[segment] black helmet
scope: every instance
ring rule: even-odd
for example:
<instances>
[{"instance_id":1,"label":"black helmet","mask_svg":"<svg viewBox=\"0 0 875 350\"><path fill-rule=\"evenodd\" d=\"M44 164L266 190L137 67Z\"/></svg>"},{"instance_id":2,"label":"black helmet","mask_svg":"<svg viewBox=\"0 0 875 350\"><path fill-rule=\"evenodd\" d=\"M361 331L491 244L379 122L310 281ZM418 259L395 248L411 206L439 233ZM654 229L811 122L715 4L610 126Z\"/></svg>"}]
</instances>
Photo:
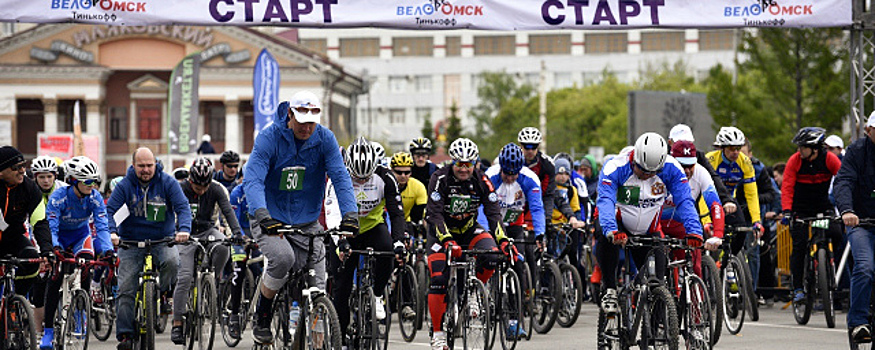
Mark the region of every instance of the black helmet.
<instances>
[{"instance_id":1,"label":"black helmet","mask_svg":"<svg viewBox=\"0 0 875 350\"><path fill-rule=\"evenodd\" d=\"M200 157L195 160L190 168L189 175L189 180L191 183L203 186L206 186L210 184L212 180L214 171L213 166L210 160L204 157Z\"/></svg>"},{"instance_id":2,"label":"black helmet","mask_svg":"<svg viewBox=\"0 0 875 350\"><path fill-rule=\"evenodd\" d=\"M408 149L411 153L424 152L431 152L432 148L432 144L430 140L426 138L422 137L418 137L411 140L408 145Z\"/></svg>"},{"instance_id":3,"label":"black helmet","mask_svg":"<svg viewBox=\"0 0 875 350\"><path fill-rule=\"evenodd\" d=\"M239 163L240 159L239 154L231 150L225 150L221 155L219 160L222 164Z\"/></svg>"},{"instance_id":4,"label":"black helmet","mask_svg":"<svg viewBox=\"0 0 875 350\"><path fill-rule=\"evenodd\" d=\"M818 127L804 127L799 130L793 139L792 142L798 146L803 146L817 148L822 147L825 139L825 129Z\"/></svg>"}]
</instances>

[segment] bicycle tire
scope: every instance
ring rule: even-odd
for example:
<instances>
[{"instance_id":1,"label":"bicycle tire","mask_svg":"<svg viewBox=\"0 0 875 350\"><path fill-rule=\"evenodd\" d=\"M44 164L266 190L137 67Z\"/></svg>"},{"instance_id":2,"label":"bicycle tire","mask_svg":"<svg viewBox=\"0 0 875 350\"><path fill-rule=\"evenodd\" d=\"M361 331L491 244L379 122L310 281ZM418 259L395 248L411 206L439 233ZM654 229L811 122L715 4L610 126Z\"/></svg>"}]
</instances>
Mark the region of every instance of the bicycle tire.
<instances>
[{"instance_id":1,"label":"bicycle tire","mask_svg":"<svg viewBox=\"0 0 875 350\"><path fill-rule=\"evenodd\" d=\"M521 327L522 313L522 290L518 276L514 270L508 268L504 281L505 285L503 291L499 290L498 294L502 301L498 305L502 306L498 311L499 319L497 324L498 332L496 332L500 338L503 350L514 350L518 342L519 338L515 333L509 340L506 333L510 328L510 321L515 319L517 322L517 327ZM496 324L496 320L491 323Z\"/></svg>"},{"instance_id":2,"label":"bicycle tire","mask_svg":"<svg viewBox=\"0 0 875 350\"><path fill-rule=\"evenodd\" d=\"M711 325L714 319L711 310L711 306L708 289L704 281L698 276L693 275L689 277L689 287L686 293L690 300L689 304L683 303L685 312L683 319L685 325L683 328L685 333L684 336L687 349L696 350L710 350L714 347L711 339L712 329Z\"/></svg>"},{"instance_id":3,"label":"bicycle tire","mask_svg":"<svg viewBox=\"0 0 875 350\"><path fill-rule=\"evenodd\" d=\"M162 314L159 306L160 306L161 297L160 292L156 289L153 297L156 301L156 305L155 309L156 315L154 320L155 324L155 334L163 334L165 331L170 318L170 314Z\"/></svg>"},{"instance_id":4,"label":"bicycle tire","mask_svg":"<svg viewBox=\"0 0 875 350\"><path fill-rule=\"evenodd\" d=\"M540 276L535 282L537 294L535 300L535 306L533 312L534 323L533 328L540 334L546 334L551 330L557 319L559 308L559 302L562 298L561 291L561 274L558 265L554 262L550 261L540 268L540 273L545 274L544 276ZM546 288L547 294L541 294L539 290ZM542 285L546 280L547 286Z\"/></svg>"},{"instance_id":5,"label":"bicycle tire","mask_svg":"<svg viewBox=\"0 0 875 350\"><path fill-rule=\"evenodd\" d=\"M6 349L11 350L33 350L38 348L36 327L32 310L31 305L25 297L15 294L6 302L7 306L6 310L2 311L4 318L4 323L7 327L7 336L4 340Z\"/></svg>"},{"instance_id":6,"label":"bicycle tire","mask_svg":"<svg viewBox=\"0 0 875 350\"><path fill-rule=\"evenodd\" d=\"M741 250L738 256L743 263L742 267L745 275L745 291L747 294L747 301L748 313L750 320L755 322L759 320L758 299L754 290L753 275L751 271L749 262L747 258L747 253L745 250Z\"/></svg>"},{"instance_id":7,"label":"bicycle tire","mask_svg":"<svg viewBox=\"0 0 875 350\"><path fill-rule=\"evenodd\" d=\"M457 308L459 291L458 290L458 283L456 279L451 278L446 290L446 300L447 300L445 312L442 321L442 327L445 333L447 345L450 350L455 348L456 329L457 322L458 324L459 313Z\"/></svg>"},{"instance_id":8,"label":"bicycle tire","mask_svg":"<svg viewBox=\"0 0 875 350\"><path fill-rule=\"evenodd\" d=\"M484 284L479 279L469 279L466 294L466 301L461 315L462 317L461 331L463 342L463 349L486 349L489 339L489 328L490 306L489 297ZM475 307L479 307L479 313Z\"/></svg>"},{"instance_id":9,"label":"bicycle tire","mask_svg":"<svg viewBox=\"0 0 875 350\"><path fill-rule=\"evenodd\" d=\"M524 290L523 296L523 317L519 322L523 322L523 326L526 332L526 340L530 341L534 331L533 328L534 319L533 310L534 298L532 277L532 273L529 267L528 263L523 263L522 266L523 276L520 277L521 286L529 286L529 290Z\"/></svg>"},{"instance_id":10,"label":"bicycle tire","mask_svg":"<svg viewBox=\"0 0 875 350\"><path fill-rule=\"evenodd\" d=\"M814 274L813 261L807 253L805 256L805 263L803 266L803 286L807 288L808 294L807 292L804 300L797 302L792 302L795 321L800 325L805 325L809 322L813 306L813 297L809 294L814 291L813 277L809 275Z\"/></svg>"},{"instance_id":11,"label":"bicycle tire","mask_svg":"<svg viewBox=\"0 0 875 350\"><path fill-rule=\"evenodd\" d=\"M156 303L157 302L155 298L150 296L156 295L156 287L153 280L147 280L144 284L144 288L142 292L143 301L142 299L143 308L137 308L138 312L143 314L136 319L143 321L139 323L141 329L139 333L139 342L140 348L135 350L155 350L155 327L151 327L148 325L153 325L157 316Z\"/></svg>"},{"instance_id":12,"label":"bicycle tire","mask_svg":"<svg viewBox=\"0 0 875 350\"><path fill-rule=\"evenodd\" d=\"M414 264L414 268L417 278L418 294L419 300L418 305L417 316L415 321L417 330L422 330L423 324L427 316L428 310L427 302L428 298L429 282L430 278L429 277L427 264L422 260L417 260Z\"/></svg>"},{"instance_id":13,"label":"bicycle tire","mask_svg":"<svg viewBox=\"0 0 875 350\"><path fill-rule=\"evenodd\" d=\"M337 312L329 298L324 295L320 295L312 299L313 306L311 312L307 312L307 319L303 322L299 322L296 334L302 333L306 334L306 342L302 343L300 349L315 349L342 350L342 336ZM317 346L320 341L314 334L320 334L324 334L321 338L321 346ZM328 340L327 347L324 340ZM324 336L327 332L328 336Z\"/></svg>"},{"instance_id":14,"label":"bicycle tire","mask_svg":"<svg viewBox=\"0 0 875 350\"><path fill-rule=\"evenodd\" d=\"M219 297L221 304L219 310L219 323L220 329L224 343L229 347L236 347L242 339L238 339L231 336L230 331L230 316L235 312L230 309L231 295L233 292L234 285L230 282L221 283ZM242 323L246 323L245 318L241 318L241 334L242 332ZM242 307L242 299L241 301L241 309ZM243 298L241 294L241 299Z\"/></svg>"},{"instance_id":15,"label":"bicycle tire","mask_svg":"<svg viewBox=\"0 0 875 350\"><path fill-rule=\"evenodd\" d=\"M214 276L210 274L206 274L201 277L197 306L196 324L198 335L197 339L198 343L198 350L212 350L214 340L216 325L216 318L215 314L217 309L216 302L217 298L216 293L216 288Z\"/></svg>"},{"instance_id":16,"label":"bicycle tire","mask_svg":"<svg viewBox=\"0 0 875 350\"><path fill-rule=\"evenodd\" d=\"M385 318L382 320L375 318L376 322L377 337L376 346L378 350L388 350L388 339L391 328L391 322L392 318L391 305L389 297L390 295L389 286L388 284L384 289L384 293L381 306L384 310Z\"/></svg>"},{"instance_id":17,"label":"bicycle tire","mask_svg":"<svg viewBox=\"0 0 875 350\"><path fill-rule=\"evenodd\" d=\"M723 326L723 303L722 280L719 269L717 268L716 263L711 256L707 254L702 254L702 280L704 281L709 292L709 300L711 304L711 309L712 320L711 324L712 328L711 340L712 346L717 344L721 335Z\"/></svg>"},{"instance_id":18,"label":"bicycle tire","mask_svg":"<svg viewBox=\"0 0 875 350\"><path fill-rule=\"evenodd\" d=\"M727 330L730 334L735 335L739 333L743 325L747 308L745 304L747 299L742 286L739 286L739 282L743 281L743 272L741 263L734 255L726 261L728 266L724 266L722 271L723 315L723 319ZM727 280L727 275L728 271L732 271L736 275L735 291Z\"/></svg>"},{"instance_id":19,"label":"bicycle tire","mask_svg":"<svg viewBox=\"0 0 875 350\"><path fill-rule=\"evenodd\" d=\"M70 303L67 309L67 316L61 336L60 347L55 348L67 350L87 350L89 337L89 332L88 319L90 311L90 298L84 290L80 289L71 291L71 296Z\"/></svg>"},{"instance_id":20,"label":"bicycle tire","mask_svg":"<svg viewBox=\"0 0 875 350\"><path fill-rule=\"evenodd\" d=\"M106 341L110 337L114 323L115 298L112 294L111 286L109 286L105 275L100 278L98 293L102 296L104 302L97 304L92 298L92 309L90 313L91 317L91 331L99 341Z\"/></svg>"},{"instance_id":21,"label":"bicycle tire","mask_svg":"<svg viewBox=\"0 0 875 350\"><path fill-rule=\"evenodd\" d=\"M583 289L581 277L579 273L575 267L564 262L559 264L562 287L560 307L558 312L557 323L563 328L569 328L575 324L579 316L583 301Z\"/></svg>"},{"instance_id":22,"label":"bicycle tire","mask_svg":"<svg viewBox=\"0 0 875 350\"><path fill-rule=\"evenodd\" d=\"M274 339L272 344L260 344L255 341L256 348L268 348L286 350L292 349L292 336L289 331L290 323L289 314L290 316L290 305L287 287L284 286L279 293L275 296L272 308L272 316L271 325Z\"/></svg>"},{"instance_id":23,"label":"bicycle tire","mask_svg":"<svg viewBox=\"0 0 875 350\"><path fill-rule=\"evenodd\" d=\"M671 294L664 286L659 286L654 288L650 288L649 299L645 308L645 316L649 321L643 322L642 327L650 324L651 328L648 332L653 335L652 339L646 339L642 336L640 348L650 348L643 344L650 345L648 341L652 342L655 348L664 349L655 343L663 342L668 350L677 350L679 346L679 342L678 338L679 330L677 312L677 308L674 297ZM642 334L646 331L642 328Z\"/></svg>"},{"instance_id":24,"label":"bicycle tire","mask_svg":"<svg viewBox=\"0 0 875 350\"><path fill-rule=\"evenodd\" d=\"M397 304L396 309L398 317L399 328L404 341L410 343L415 339L417 328L416 320L421 317L418 314L420 308L419 306L420 292L415 271L410 265L404 265L399 270L399 276L397 277L395 299ZM409 308L414 313L412 317L405 317L405 310ZM388 295L386 295L388 301Z\"/></svg>"},{"instance_id":25,"label":"bicycle tire","mask_svg":"<svg viewBox=\"0 0 875 350\"><path fill-rule=\"evenodd\" d=\"M366 287L355 295L358 300L355 318L357 323L356 329L358 333L356 348L364 350L368 349L373 350L377 349L378 328L375 309L373 304L374 300L373 289Z\"/></svg>"},{"instance_id":26,"label":"bicycle tire","mask_svg":"<svg viewBox=\"0 0 875 350\"><path fill-rule=\"evenodd\" d=\"M831 263L826 250L827 249L821 248L817 250L817 271L818 289L823 307L826 323L828 328L835 328L835 313L832 294L831 278L830 269Z\"/></svg>"}]
</instances>

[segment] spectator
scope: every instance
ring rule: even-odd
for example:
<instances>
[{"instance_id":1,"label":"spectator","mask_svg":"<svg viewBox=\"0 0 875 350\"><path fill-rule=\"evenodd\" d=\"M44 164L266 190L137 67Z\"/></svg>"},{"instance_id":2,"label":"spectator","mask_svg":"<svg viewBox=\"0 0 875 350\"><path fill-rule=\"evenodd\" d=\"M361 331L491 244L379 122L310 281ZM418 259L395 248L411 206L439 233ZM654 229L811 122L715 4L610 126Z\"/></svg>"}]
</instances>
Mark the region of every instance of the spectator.
<instances>
[{"instance_id":1,"label":"spectator","mask_svg":"<svg viewBox=\"0 0 875 350\"><path fill-rule=\"evenodd\" d=\"M208 134L204 134L202 137L202 142L197 150L197 154L214 154L216 153L214 148L211 143L211 136Z\"/></svg>"},{"instance_id":2,"label":"spectator","mask_svg":"<svg viewBox=\"0 0 875 350\"><path fill-rule=\"evenodd\" d=\"M837 156L838 156L840 160L843 158L845 152L844 149L844 144L843 140L840 136L836 135L831 135L826 138L824 142L826 146L827 151L831 152Z\"/></svg>"}]
</instances>

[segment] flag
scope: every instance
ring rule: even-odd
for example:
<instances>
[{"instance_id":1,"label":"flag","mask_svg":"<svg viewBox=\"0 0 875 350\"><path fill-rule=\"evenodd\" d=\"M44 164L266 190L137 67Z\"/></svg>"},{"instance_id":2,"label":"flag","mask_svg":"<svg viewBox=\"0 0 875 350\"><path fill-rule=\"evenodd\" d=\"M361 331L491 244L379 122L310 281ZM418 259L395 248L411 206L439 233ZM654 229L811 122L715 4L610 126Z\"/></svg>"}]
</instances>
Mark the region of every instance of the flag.
<instances>
[{"instance_id":1,"label":"flag","mask_svg":"<svg viewBox=\"0 0 875 350\"><path fill-rule=\"evenodd\" d=\"M194 152L197 148L197 128L199 109L198 98L200 53L195 53L183 58L173 71L171 76L168 100L169 116L168 144L172 154L188 154Z\"/></svg>"},{"instance_id":2,"label":"flag","mask_svg":"<svg viewBox=\"0 0 875 350\"><path fill-rule=\"evenodd\" d=\"M259 55L255 64L253 79L254 97L253 106L254 110L255 132L255 136L270 124L276 111L278 100L280 81L280 74L278 64L267 49L263 49Z\"/></svg>"},{"instance_id":3,"label":"flag","mask_svg":"<svg viewBox=\"0 0 875 350\"><path fill-rule=\"evenodd\" d=\"M81 156L85 155L83 138L82 137L81 121L80 112L80 102L77 100L74 105L73 114L73 120L74 142L74 149L73 156Z\"/></svg>"}]
</instances>

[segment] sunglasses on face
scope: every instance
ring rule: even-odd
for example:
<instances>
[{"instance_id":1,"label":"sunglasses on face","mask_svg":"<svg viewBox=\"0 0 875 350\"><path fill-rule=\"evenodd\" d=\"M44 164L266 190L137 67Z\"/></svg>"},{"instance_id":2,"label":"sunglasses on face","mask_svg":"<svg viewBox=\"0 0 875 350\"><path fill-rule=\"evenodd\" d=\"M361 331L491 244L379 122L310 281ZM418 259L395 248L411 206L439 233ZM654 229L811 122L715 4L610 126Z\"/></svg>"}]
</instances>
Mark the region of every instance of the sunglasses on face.
<instances>
[{"instance_id":1,"label":"sunglasses on face","mask_svg":"<svg viewBox=\"0 0 875 350\"><path fill-rule=\"evenodd\" d=\"M236 168L240 165L238 164L226 164L225 167L232 168Z\"/></svg>"},{"instance_id":2,"label":"sunglasses on face","mask_svg":"<svg viewBox=\"0 0 875 350\"><path fill-rule=\"evenodd\" d=\"M319 114L322 110L319 108L296 107L295 107L294 110L299 113L302 114L306 114L309 112L315 115L315 114Z\"/></svg>"},{"instance_id":3,"label":"sunglasses on face","mask_svg":"<svg viewBox=\"0 0 875 350\"><path fill-rule=\"evenodd\" d=\"M472 162L464 162L454 161L454 166L461 168L469 169L474 167L474 163Z\"/></svg>"},{"instance_id":4,"label":"sunglasses on face","mask_svg":"<svg viewBox=\"0 0 875 350\"><path fill-rule=\"evenodd\" d=\"M408 170L409 171L403 171L393 170L394 173L398 175L411 175L412 171Z\"/></svg>"},{"instance_id":5,"label":"sunglasses on face","mask_svg":"<svg viewBox=\"0 0 875 350\"><path fill-rule=\"evenodd\" d=\"M88 179L86 180L77 180L78 183L82 183L88 186L92 186L98 183L98 180L92 179Z\"/></svg>"},{"instance_id":6,"label":"sunglasses on face","mask_svg":"<svg viewBox=\"0 0 875 350\"><path fill-rule=\"evenodd\" d=\"M533 150L538 148L539 146L539 144L522 144L522 148L526 149L527 150Z\"/></svg>"},{"instance_id":7,"label":"sunglasses on face","mask_svg":"<svg viewBox=\"0 0 875 350\"><path fill-rule=\"evenodd\" d=\"M689 169L694 168L696 164L681 164L684 169Z\"/></svg>"},{"instance_id":8,"label":"sunglasses on face","mask_svg":"<svg viewBox=\"0 0 875 350\"><path fill-rule=\"evenodd\" d=\"M649 171L645 169L641 166L639 164L635 163L635 166L639 168L638 169L644 173L644 175L655 175L659 173L661 169L660 169L653 171Z\"/></svg>"},{"instance_id":9,"label":"sunglasses on face","mask_svg":"<svg viewBox=\"0 0 875 350\"><path fill-rule=\"evenodd\" d=\"M27 162L24 162L10 166L10 169L13 171L18 171L22 169L26 168Z\"/></svg>"},{"instance_id":10,"label":"sunglasses on face","mask_svg":"<svg viewBox=\"0 0 875 350\"><path fill-rule=\"evenodd\" d=\"M416 157L420 156L423 157L428 157L428 153L424 152L420 152L422 153L413 153L413 156Z\"/></svg>"},{"instance_id":11,"label":"sunglasses on face","mask_svg":"<svg viewBox=\"0 0 875 350\"><path fill-rule=\"evenodd\" d=\"M514 176L518 174L518 172L515 172L502 170L501 172L505 175L508 176Z\"/></svg>"},{"instance_id":12,"label":"sunglasses on face","mask_svg":"<svg viewBox=\"0 0 875 350\"><path fill-rule=\"evenodd\" d=\"M727 146L729 147L724 147L725 150L734 152L738 152L740 151L742 147L740 146Z\"/></svg>"}]
</instances>

